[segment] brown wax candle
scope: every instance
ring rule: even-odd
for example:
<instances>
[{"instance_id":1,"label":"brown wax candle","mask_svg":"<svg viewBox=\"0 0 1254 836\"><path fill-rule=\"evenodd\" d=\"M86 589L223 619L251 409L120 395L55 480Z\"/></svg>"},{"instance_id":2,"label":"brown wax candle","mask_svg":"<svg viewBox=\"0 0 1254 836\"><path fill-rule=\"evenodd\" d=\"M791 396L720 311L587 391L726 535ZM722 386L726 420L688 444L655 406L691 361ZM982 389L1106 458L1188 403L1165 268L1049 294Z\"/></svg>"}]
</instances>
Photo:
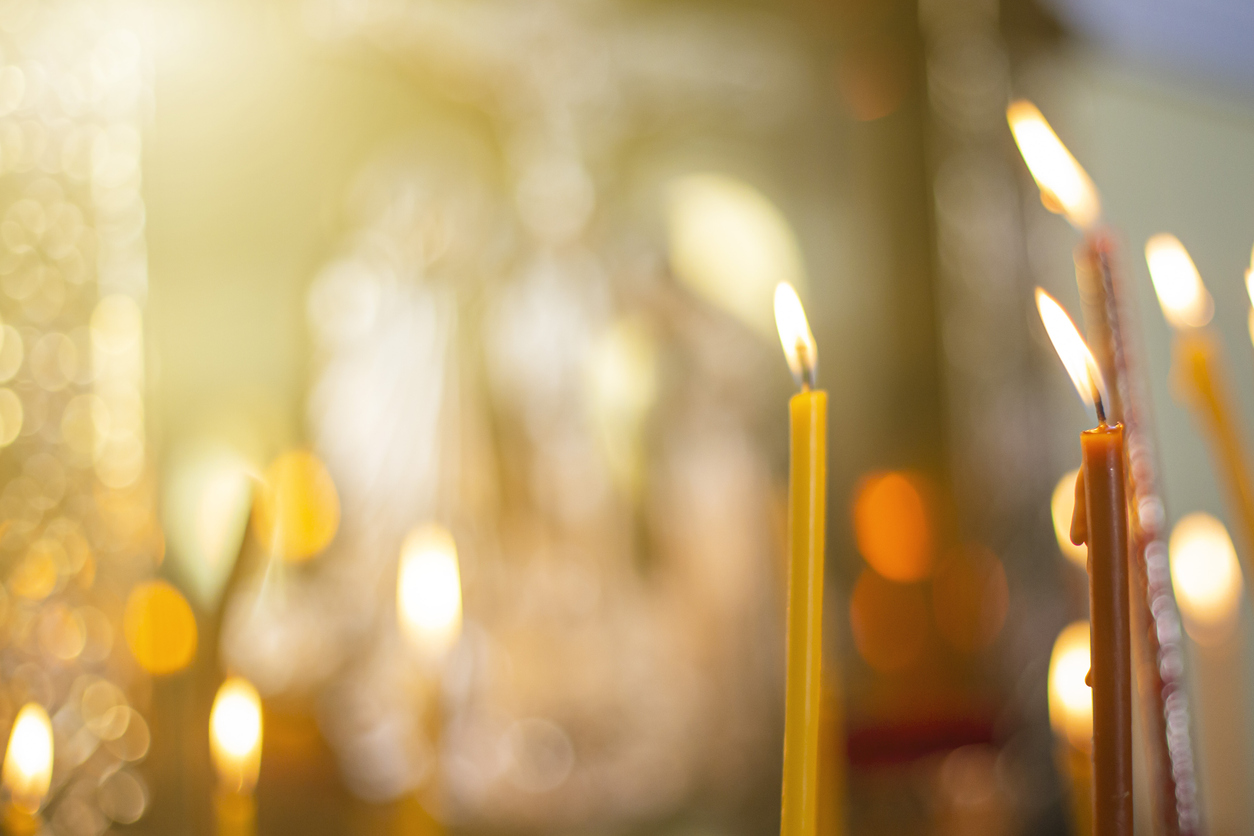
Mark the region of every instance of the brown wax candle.
<instances>
[{"instance_id":1,"label":"brown wax candle","mask_svg":"<svg viewBox=\"0 0 1254 836\"><path fill-rule=\"evenodd\" d=\"M1082 462L1081 472L1083 503L1078 502L1071 539L1088 544L1090 585L1091 667L1088 681L1092 689L1093 713L1093 836L1131 836L1133 830L1130 641L1127 538L1128 534L1125 490L1123 425L1108 426L1103 422L1097 428L1081 433Z\"/></svg>"}]
</instances>

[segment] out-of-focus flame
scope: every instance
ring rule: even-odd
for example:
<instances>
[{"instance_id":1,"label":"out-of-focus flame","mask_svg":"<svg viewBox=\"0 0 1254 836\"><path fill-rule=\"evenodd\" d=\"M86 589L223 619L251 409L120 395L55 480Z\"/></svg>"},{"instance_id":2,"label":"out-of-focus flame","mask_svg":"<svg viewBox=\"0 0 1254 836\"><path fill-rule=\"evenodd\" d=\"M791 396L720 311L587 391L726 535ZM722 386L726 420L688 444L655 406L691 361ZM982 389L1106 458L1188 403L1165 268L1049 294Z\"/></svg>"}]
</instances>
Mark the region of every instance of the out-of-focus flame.
<instances>
[{"instance_id":1,"label":"out-of-focus flame","mask_svg":"<svg viewBox=\"0 0 1254 836\"><path fill-rule=\"evenodd\" d=\"M1173 234L1161 233L1150 238L1145 245L1145 254L1154 288L1165 317L1173 327L1200 327L1209 323L1213 315L1213 302L1193 261L1179 240Z\"/></svg>"},{"instance_id":2,"label":"out-of-focus flame","mask_svg":"<svg viewBox=\"0 0 1254 836\"><path fill-rule=\"evenodd\" d=\"M38 811L50 786L53 762L53 738L50 720L45 710L38 704L32 702L24 705L17 715L10 737L3 765L2 780L11 796L12 804L24 812L33 814Z\"/></svg>"},{"instance_id":3,"label":"out-of-focus flame","mask_svg":"<svg viewBox=\"0 0 1254 836\"><path fill-rule=\"evenodd\" d=\"M790 370L799 383L808 387L813 386L817 368L817 347L800 300L794 288L786 282L782 282L775 287L774 306L777 327L782 345Z\"/></svg>"},{"instance_id":4,"label":"out-of-focus flame","mask_svg":"<svg viewBox=\"0 0 1254 836\"><path fill-rule=\"evenodd\" d=\"M1254 342L1254 250L1252 250L1251 257L1251 266L1245 271L1245 279L1247 292L1251 300L1251 308L1249 314L1249 329L1252 342Z\"/></svg>"},{"instance_id":5,"label":"out-of-focus flame","mask_svg":"<svg viewBox=\"0 0 1254 836\"><path fill-rule=\"evenodd\" d=\"M1109 403L1103 378L1089 349L1069 315L1048 293L1038 287L1036 291L1036 301L1041 318L1052 343L1083 400L1093 406L1095 397L1100 397L1103 403Z\"/></svg>"},{"instance_id":6,"label":"out-of-focus flame","mask_svg":"<svg viewBox=\"0 0 1254 836\"><path fill-rule=\"evenodd\" d=\"M263 726L261 703L258 693L251 683L241 677L231 676L220 686L214 701L210 718L210 741L212 758L223 790L243 794L251 792L256 784L260 766Z\"/></svg>"},{"instance_id":7,"label":"out-of-focus flame","mask_svg":"<svg viewBox=\"0 0 1254 836\"><path fill-rule=\"evenodd\" d=\"M806 278L802 254L794 233L783 213L761 192L741 180L721 174L689 174L674 181L668 191L667 222L671 268L680 281L703 298L737 318L768 339L772 328L767 304L775 284L784 280L804 289Z\"/></svg>"},{"instance_id":8,"label":"out-of-focus flame","mask_svg":"<svg viewBox=\"0 0 1254 836\"><path fill-rule=\"evenodd\" d=\"M1174 589L1187 632L1199 644L1217 644L1230 635L1236 624L1243 588L1243 579L1235 550L1228 533L1220 521L1209 514L1193 513L1182 518L1173 529L1169 542L1170 566Z\"/></svg>"},{"instance_id":9,"label":"out-of-focus flame","mask_svg":"<svg viewBox=\"0 0 1254 836\"><path fill-rule=\"evenodd\" d=\"M1064 736L1075 746L1086 750L1091 747L1093 718L1091 690L1085 681L1090 668L1090 631L1088 621L1077 621L1065 628L1056 639L1051 656L1048 678L1048 700L1051 725L1057 734Z\"/></svg>"},{"instance_id":10,"label":"out-of-focus flame","mask_svg":"<svg viewBox=\"0 0 1254 836\"><path fill-rule=\"evenodd\" d=\"M459 637L462 623L462 601L460 572L455 542L448 530L436 525L427 525L412 531L403 542L398 573L397 595L398 617L402 632L427 659L439 660Z\"/></svg>"},{"instance_id":11,"label":"out-of-focus flame","mask_svg":"<svg viewBox=\"0 0 1254 836\"><path fill-rule=\"evenodd\" d=\"M1073 544L1070 538L1070 529L1074 510L1075 490L1078 469L1070 471L1063 475L1057 484L1051 498L1051 514L1057 541L1060 549L1066 558L1083 569L1087 567L1087 546Z\"/></svg>"},{"instance_id":12,"label":"out-of-focus flame","mask_svg":"<svg viewBox=\"0 0 1254 836\"><path fill-rule=\"evenodd\" d=\"M1039 110L1027 100L1017 100L1007 107L1007 118L1017 145L1033 177L1041 191L1042 201L1051 211L1062 214L1078 229L1088 229L1100 218L1100 200L1091 179L1057 136Z\"/></svg>"}]
</instances>

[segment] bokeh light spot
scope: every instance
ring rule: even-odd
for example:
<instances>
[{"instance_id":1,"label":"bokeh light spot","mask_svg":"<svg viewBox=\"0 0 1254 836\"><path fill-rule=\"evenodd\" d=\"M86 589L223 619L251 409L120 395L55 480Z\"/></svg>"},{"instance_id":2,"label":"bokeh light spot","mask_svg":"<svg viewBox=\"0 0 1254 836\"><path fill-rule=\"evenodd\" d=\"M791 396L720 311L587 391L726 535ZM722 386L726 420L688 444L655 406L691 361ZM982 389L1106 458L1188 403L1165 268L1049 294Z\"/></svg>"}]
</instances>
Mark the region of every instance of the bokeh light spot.
<instances>
[{"instance_id":1,"label":"bokeh light spot","mask_svg":"<svg viewBox=\"0 0 1254 836\"><path fill-rule=\"evenodd\" d=\"M1068 738L1072 744L1085 749L1090 748L1092 733L1092 699L1091 690L1085 681L1090 668L1090 631L1088 621L1078 621L1072 623L1059 634L1052 651L1048 678L1049 711L1051 724L1055 732Z\"/></svg>"},{"instance_id":2,"label":"bokeh light spot","mask_svg":"<svg viewBox=\"0 0 1254 836\"><path fill-rule=\"evenodd\" d=\"M197 626L191 607L181 593L169 583L162 581L151 581L136 586L129 596L124 613L123 626L128 645L137 662L147 671L155 675L172 674L184 668L193 660L197 645Z\"/></svg>"},{"instance_id":3,"label":"bokeh light spot","mask_svg":"<svg viewBox=\"0 0 1254 836\"><path fill-rule=\"evenodd\" d=\"M973 653L991 646L1003 626L1009 607L1009 590L1004 568L996 556L981 546L971 545L951 551L937 566L932 582L933 608L939 632L950 645L962 652Z\"/></svg>"},{"instance_id":4,"label":"bokeh light spot","mask_svg":"<svg viewBox=\"0 0 1254 836\"><path fill-rule=\"evenodd\" d=\"M850 612L852 631L857 651L871 667L883 673L899 672L909 667L919 658L926 641L928 617L924 592L919 585L893 583L869 569L863 571L854 587Z\"/></svg>"},{"instance_id":5,"label":"bokeh light spot","mask_svg":"<svg viewBox=\"0 0 1254 836\"><path fill-rule=\"evenodd\" d=\"M295 450L280 455L267 469L257 494L254 519L258 538L276 554L293 561L306 560L324 549L334 537L339 524L340 506L335 486L323 463L309 451Z\"/></svg>"},{"instance_id":6,"label":"bokeh light spot","mask_svg":"<svg viewBox=\"0 0 1254 836\"><path fill-rule=\"evenodd\" d=\"M874 473L863 479L856 493L853 509L854 532L859 551L871 566L884 578L901 582L910 582L926 578L932 570L932 537L926 504L915 478L899 472Z\"/></svg>"}]
</instances>

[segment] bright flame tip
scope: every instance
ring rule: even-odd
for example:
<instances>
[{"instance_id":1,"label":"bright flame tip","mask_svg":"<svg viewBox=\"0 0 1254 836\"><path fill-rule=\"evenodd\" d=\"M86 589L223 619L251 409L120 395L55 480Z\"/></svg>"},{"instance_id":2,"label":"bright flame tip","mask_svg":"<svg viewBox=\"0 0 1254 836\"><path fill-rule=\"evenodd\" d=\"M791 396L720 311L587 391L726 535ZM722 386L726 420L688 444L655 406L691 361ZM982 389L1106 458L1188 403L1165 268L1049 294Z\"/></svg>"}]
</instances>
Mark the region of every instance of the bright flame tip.
<instances>
[{"instance_id":1,"label":"bright flame tip","mask_svg":"<svg viewBox=\"0 0 1254 836\"><path fill-rule=\"evenodd\" d=\"M802 305L794 288L788 282L779 282L774 293L774 306L777 328L788 365L799 384L806 388L814 388L817 369L817 347Z\"/></svg>"},{"instance_id":2,"label":"bright flame tip","mask_svg":"<svg viewBox=\"0 0 1254 836\"><path fill-rule=\"evenodd\" d=\"M1006 112L1008 122L1016 143L1033 177L1041 191L1042 202L1053 212L1063 214L1072 225L1080 229L1089 229L1097 223L1101 214L1100 200L1095 187L1088 175L1057 136L1038 108L1029 101L1022 99L1010 102Z\"/></svg>"},{"instance_id":3,"label":"bright flame tip","mask_svg":"<svg viewBox=\"0 0 1254 836\"><path fill-rule=\"evenodd\" d=\"M1176 328L1192 328L1204 326L1210 322L1214 311L1213 300L1206 288L1194 263L1180 240L1170 233L1159 233L1148 239L1145 246L1145 256L1154 288L1165 318Z\"/></svg>"},{"instance_id":4,"label":"bright flame tip","mask_svg":"<svg viewBox=\"0 0 1254 836\"><path fill-rule=\"evenodd\" d=\"M1035 292L1037 308L1051 342L1083 401L1087 404L1096 406L1100 419L1104 421L1104 405L1109 402L1103 377L1090 350L1071 318L1060 304L1039 286Z\"/></svg>"}]
</instances>

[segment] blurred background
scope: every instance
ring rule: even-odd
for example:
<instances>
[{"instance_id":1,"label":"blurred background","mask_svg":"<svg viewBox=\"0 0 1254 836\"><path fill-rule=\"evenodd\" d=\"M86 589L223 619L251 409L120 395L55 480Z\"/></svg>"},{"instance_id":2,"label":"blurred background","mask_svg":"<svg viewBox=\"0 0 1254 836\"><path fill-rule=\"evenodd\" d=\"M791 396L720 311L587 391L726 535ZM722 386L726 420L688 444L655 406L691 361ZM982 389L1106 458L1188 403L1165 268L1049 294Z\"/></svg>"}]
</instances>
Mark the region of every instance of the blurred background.
<instances>
[{"instance_id":1,"label":"blurred background","mask_svg":"<svg viewBox=\"0 0 1254 836\"><path fill-rule=\"evenodd\" d=\"M798 287L820 350L819 384L831 395L821 834L1085 834L1083 773L1087 603L1085 555L1064 543L1080 431L1093 424L1050 349L1031 302L1038 284L1080 316L1073 252L1081 234L1044 206L1006 125L1009 100L1032 99L1097 184L1127 288L1159 468L1177 590L1201 590L1200 616L1181 599L1202 814L1216 835L1250 832L1254 696L1250 603L1242 587L1252 506L1230 499L1206 429L1173 375L1174 331L1162 315L1142 253L1149 236L1170 231L1186 245L1215 302L1210 326L1239 444L1254 432L1254 326L1245 284L1254 233L1254 9L1236 0L837 0L833 3L616 0L2 0L0 25L0 730L21 730L29 702L45 709L55 753L31 822L6 817L9 832L200 834L763 834L778 830L781 765L789 376L770 305L778 281ZM1138 833L1151 833L1148 777L1137 773ZM25 789L5 765L6 804L18 811Z\"/></svg>"}]
</instances>

